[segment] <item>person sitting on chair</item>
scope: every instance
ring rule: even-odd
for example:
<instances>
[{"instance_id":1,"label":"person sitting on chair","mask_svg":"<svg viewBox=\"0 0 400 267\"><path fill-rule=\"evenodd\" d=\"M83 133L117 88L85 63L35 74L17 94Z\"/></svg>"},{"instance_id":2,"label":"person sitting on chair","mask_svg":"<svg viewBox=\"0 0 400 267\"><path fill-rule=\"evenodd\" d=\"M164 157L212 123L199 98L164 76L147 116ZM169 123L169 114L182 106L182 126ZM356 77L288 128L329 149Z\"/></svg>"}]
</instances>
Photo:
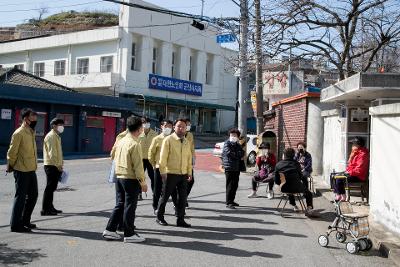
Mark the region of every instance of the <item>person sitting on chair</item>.
<instances>
[{"instance_id":1,"label":"person sitting on chair","mask_svg":"<svg viewBox=\"0 0 400 267\"><path fill-rule=\"evenodd\" d=\"M283 153L283 160L277 163L275 170L275 183L279 185L281 184L280 173L283 173L285 177L286 183L281 186L281 192L289 194L289 203L293 206L294 212L299 210L295 202L294 193L303 193L306 200L307 209L305 210L307 216L313 215L313 197L311 192L307 190L305 185L301 181L302 177L302 173L300 164L294 159L295 154L295 150L292 148L286 148Z\"/></svg>"},{"instance_id":2,"label":"person sitting on chair","mask_svg":"<svg viewBox=\"0 0 400 267\"><path fill-rule=\"evenodd\" d=\"M273 173L276 163L276 158L274 154L270 150L270 144L262 142L259 148L260 152L256 159L256 164L258 168L258 173L253 177L252 182L252 191L248 198L257 198L257 189L258 183L268 183L267 198L269 199L273 199L273 188L274 182Z\"/></svg>"},{"instance_id":3,"label":"person sitting on chair","mask_svg":"<svg viewBox=\"0 0 400 267\"><path fill-rule=\"evenodd\" d=\"M345 174L348 182L364 182L367 180L369 169L369 151L365 146L365 142L363 138L360 137L356 137L350 141L352 144L352 150L348 161L348 165L346 169ZM334 189L335 197L336 201L346 201L345 188L345 179L335 179Z\"/></svg>"}]
</instances>

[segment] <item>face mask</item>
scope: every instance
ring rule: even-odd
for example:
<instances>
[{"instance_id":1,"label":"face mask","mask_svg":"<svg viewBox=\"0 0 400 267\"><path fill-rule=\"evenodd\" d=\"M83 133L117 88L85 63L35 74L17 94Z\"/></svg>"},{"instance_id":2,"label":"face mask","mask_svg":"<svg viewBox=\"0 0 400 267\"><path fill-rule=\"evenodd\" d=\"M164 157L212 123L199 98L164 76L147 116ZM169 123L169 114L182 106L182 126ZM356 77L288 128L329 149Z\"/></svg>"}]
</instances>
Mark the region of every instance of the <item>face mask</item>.
<instances>
[{"instance_id":1,"label":"face mask","mask_svg":"<svg viewBox=\"0 0 400 267\"><path fill-rule=\"evenodd\" d=\"M30 124L29 125L32 130L34 130L37 124L37 121L30 121Z\"/></svg>"},{"instance_id":2,"label":"face mask","mask_svg":"<svg viewBox=\"0 0 400 267\"><path fill-rule=\"evenodd\" d=\"M57 132L61 134L61 132L62 134L64 130L64 126L57 126Z\"/></svg>"},{"instance_id":3,"label":"face mask","mask_svg":"<svg viewBox=\"0 0 400 267\"><path fill-rule=\"evenodd\" d=\"M267 154L268 156L269 150L268 149L262 149L262 155L266 156Z\"/></svg>"},{"instance_id":4,"label":"face mask","mask_svg":"<svg viewBox=\"0 0 400 267\"><path fill-rule=\"evenodd\" d=\"M238 137L230 136L229 141L235 143L239 141Z\"/></svg>"},{"instance_id":5,"label":"face mask","mask_svg":"<svg viewBox=\"0 0 400 267\"><path fill-rule=\"evenodd\" d=\"M190 131L191 129L191 125L189 125L186 127L186 131Z\"/></svg>"},{"instance_id":6,"label":"face mask","mask_svg":"<svg viewBox=\"0 0 400 267\"><path fill-rule=\"evenodd\" d=\"M150 127L150 123L146 123L142 126L146 129L149 129Z\"/></svg>"},{"instance_id":7,"label":"face mask","mask_svg":"<svg viewBox=\"0 0 400 267\"><path fill-rule=\"evenodd\" d=\"M164 128L162 131L162 133L166 136L167 136L171 134L172 130L171 128Z\"/></svg>"},{"instance_id":8,"label":"face mask","mask_svg":"<svg viewBox=\"0 0 400 267\"><path fill-rule=\"evenodd\" d=\"M304 153L304 149L299 149L299 152L303 154Z\"/></svg>"}]
</instances>

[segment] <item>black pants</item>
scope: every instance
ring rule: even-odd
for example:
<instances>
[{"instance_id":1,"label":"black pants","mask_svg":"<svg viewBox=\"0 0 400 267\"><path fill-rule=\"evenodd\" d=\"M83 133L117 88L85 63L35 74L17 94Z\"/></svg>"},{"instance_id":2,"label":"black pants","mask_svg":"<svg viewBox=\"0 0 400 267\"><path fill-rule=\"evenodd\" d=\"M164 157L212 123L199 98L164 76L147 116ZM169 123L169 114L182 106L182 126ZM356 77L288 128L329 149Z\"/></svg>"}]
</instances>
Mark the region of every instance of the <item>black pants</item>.
<instances>
[{"instance_id":1,"label":"black pants","mask_svg":"<svg viewBox=\"0 0 400 267\"><path fill-rule=\"evenodd\" d=\"M109 231L115 232L120 222L121 213L123 215L124 237L129 237L134 235L135 233L134 229L135 215L137 205L138 195L141 187L139 181L136 179L117 179L116 186L117 193L118 197L118 201L112 213L107 225L106 229Z\"/></svg>"},{"instance_id":2,"label":"black pants","mask_svg":"<svg viewBox=\"0 0 400 267\"><path fill-rule=\"evenodd\" d=\"M334 193L339 194L345 194L345 179L335 179L334 189ZM356 182L360 182L362 181L358 178L359 177L351 176L347 178L347 180L349 183Z\"/></svg>"},{"instance_id":3,"label":"black pants","mask_svg":"<svg viewBox=\"0 0 400 267\"><path fill-rule=\"evenodd\" d=\"M153 167L149 161L148 159L143 159L143 164L144 170L146 173L146 169L151 182L151 188L154 195L154 171Z\"/></svg>"},{"instance_id":4,"label":"black pants","mask_svg":"<svg viewBox=\"0 0 400 267\"><path fill-rule=\"evenodd\" d=\"M153 209L156 210L157 210L159 201L161 196L163 184L162 178L160 172L158 168L156 168L154 178L154 183L153 202Z\"/></svg>"},{"instance_id":5,"label":"black pants","mask_svg":"<svg viewBox=\"0 0 400 267\"><path fill-rule=\"evenodd\" d=\"M54 193L57 188L59 180L62 174L62 172L60 172L56 166L46 165L45 164L44 168L46 175L47 182L46 185L44 192L42 206L42 210L45 211L50 211L54 210L54 209L53 203Z\"/></svg>"},{"instance_id":6,"label":"black pants","mask_svg":"<svg viewBox=\"0 0 400 267\"><path fill-rule=\"evenodd\" d=\"M184 175L168 174L166 181L163 182L162 194L158 206L158 213L157 215L158 219L164 219L165 207L167 203L169 198L173 192L173 191L177 190L178 194L176 206L177 210L178 221L184 218L186 201L187 201L187 192L188 182L187 180L188 176Z\"/></svg>"},{"instance_id":7,"label":"black pants","mask_svg":"<svg viewBox=\"0 0 400 267\"><path fill-rule=\"evenodd\" d=\"M313 207L313 196L311 192L309 191L308 184L308 179L309 175L305 175L307 176L303 176L301 180L304 188L304 198L306 199L306 203L307 207ZM294 195L289 195L289 203L292 205L296 205L295 200L295 199Z\"/></svg>"},{"instance_id":8,"label":"black pants","mask_svg":"<svg viewBox=\"0 0 400 267\"><path fill-rule=\"evenodd\" d=\"M11 219L11 229L16 229L30 223L32 213L36 204L38 196L38 186L36 173L34 171L30 172L26 172L14 171L15 185L16 190L15 194Z\"/></svg>"},{"instance_id":9,"label":"black pants","mask_svg":"<svg viewBox=\"0 0 400 267\"><path fill-rule=\"evenodd\" d=\"M192 177L191 181L188 182L187 193L187 198L188 198L194 184L194 171L192 171ZM173 202L175 207L177 207L178 200L177 191L176 189L171 195L172 199Z\"/></svg>"},{"instance_id":10,"label":"black pants","mask_svg":"<svg viewBox=\"0 0 400 267\"><path fill-rule=\"evenodd\" d=\"M235 199L236 194L238 187L240 172L238 171L225 171L226 181L226 204L233 204Z\"/></svg>"},{"instance_id":11,"label":"black pants","mask_svg":"<svg viewBox=\"0 0 400 267\"><path fill-rule=\"evenodd\" d=\"M258 182L257 182L253 180L252 181L252 190L254 191L258 190L257 189ZM268 183L269 190L273 190L274 182L274 180L272 180L269 182Z\"/></svg>"}]
</instances>

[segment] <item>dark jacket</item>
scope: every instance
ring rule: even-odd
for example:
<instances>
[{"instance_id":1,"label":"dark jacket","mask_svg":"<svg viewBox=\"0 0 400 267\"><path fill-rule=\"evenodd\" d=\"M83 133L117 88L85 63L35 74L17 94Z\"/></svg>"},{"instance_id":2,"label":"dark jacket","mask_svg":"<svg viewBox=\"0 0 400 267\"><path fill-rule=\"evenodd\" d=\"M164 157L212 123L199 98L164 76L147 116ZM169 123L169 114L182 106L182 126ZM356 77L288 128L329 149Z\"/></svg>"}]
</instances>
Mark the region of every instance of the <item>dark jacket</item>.
<instances>
[{"instance_id":1,"label":"dark jacket","mask_svg":"<svg viewBox=\"0 0 400 267\"><path fill-rule=\"evenodd\" d=\"M281 184L279 172L280 174L280 172L284 173L286 179L286 183L282 186L281 191L285 193L297 193L304 192L305 188L301 181L302 174L300 165L296 160L290 159L286 159L277 163L276 167L275 168L275 183L279 185Z\"/></svg>"},{"instance_id":2,"label":"dark jacket","mask_svg":"<svg viewBox=\"0 0 400 267\"><path fill-rule=\"evenodd\" d=\"M240 161L243 157L244 156L244 152L240 144L236 142L234 143L227 140L224 144L222 154L222 162L225 170L228 171L240 171Z\"/></svg>"},{"instance_id":3,"label":"dark jacket","mask_svg":"<svg viewBox=\"0 0 400 267\"><path fill-rule=\"evenodd\" d=\"M296 154L294 158L294 159L300 163L301 169L301 170L304 174L305 171L308 175L312 173L312 157L310 153L306 151L305 151L304 155L303 155L298 152Z\"/></svg>"}]
</instances>

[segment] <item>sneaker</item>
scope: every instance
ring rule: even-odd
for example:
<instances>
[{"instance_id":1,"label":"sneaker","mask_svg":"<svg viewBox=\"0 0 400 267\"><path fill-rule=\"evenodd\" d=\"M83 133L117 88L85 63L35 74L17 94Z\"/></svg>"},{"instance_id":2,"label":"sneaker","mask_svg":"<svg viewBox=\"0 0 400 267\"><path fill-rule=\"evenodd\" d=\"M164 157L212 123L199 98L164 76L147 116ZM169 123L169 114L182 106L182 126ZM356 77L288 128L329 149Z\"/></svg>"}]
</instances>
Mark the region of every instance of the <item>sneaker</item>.
<instances>
[{"instance_id":1,"label":"sneaker","mask_svg":"<svg viewBox=\"0 0 400 267\"><path fill-rule=\"evenodd\" d=\"M257 191L252 191L252 193L248 195L248 198L257 198L258 196L256 192Z\"/></svg>"},{"instance_id":2,"label":"sneaker","mask_svg":"<svg viewBox=\"0 0 400 267\"><path fill-rule=\"evenodd\" d=\"M231 204L236 207L239 207L240 205L238 203L234 202Z\"/></svg>"},{"instance_id":3,"label":"sneaker","mask_svg":"<svg viewBox=\"0 0 400 267\"><path fill-rule=\"evenodd\" d=\"M107 230L105 230L102 235L104 239L111 240L117 240L121 239L121 237L118 233L109 231Z\"/></svg>"},{"instance_id":4,"label":"sneaker","mask_svg":"<svg viewBox=\"0 0 400 267\"><path fill-rule=\"evenodd\" d=\"M124 238L124 242L127 243L138 243L146 241L144 240L146 239L140 236L140 235L136 233L137 234L132 235L134 236L126 237Z\"/></svg>"},{"instance_id":5,"label":"sneaker","mask_svg":"<svg viewBox=\"0 0 400 267\"><path fill-rule=\"evenodd\" d=\"M228 204L225 206L229 209L235 209L236 207L235 208L234 204Z\"/></svg>"},{"instance_id":6,"label":"sneaker","mask_svg":"<svg viewBox=\"0 0 400 267\"><path fill-rule=\"evenodd\" d=\"M295 212L299 212L300 209L299 209L297 205L293 205L292 208L293 206L293 211Z\"/></svg>"},{"instance_id":7,"label":"sneaker","mask_svg":"<svg viewBox=\"0 0 400 267\"><path fill-rule=\"evenodd\" d=\"M269 199L273 199L274 194L273 191L274 190L269 190L267 193L267 198Z\"/></svg>"}]
</instances>

